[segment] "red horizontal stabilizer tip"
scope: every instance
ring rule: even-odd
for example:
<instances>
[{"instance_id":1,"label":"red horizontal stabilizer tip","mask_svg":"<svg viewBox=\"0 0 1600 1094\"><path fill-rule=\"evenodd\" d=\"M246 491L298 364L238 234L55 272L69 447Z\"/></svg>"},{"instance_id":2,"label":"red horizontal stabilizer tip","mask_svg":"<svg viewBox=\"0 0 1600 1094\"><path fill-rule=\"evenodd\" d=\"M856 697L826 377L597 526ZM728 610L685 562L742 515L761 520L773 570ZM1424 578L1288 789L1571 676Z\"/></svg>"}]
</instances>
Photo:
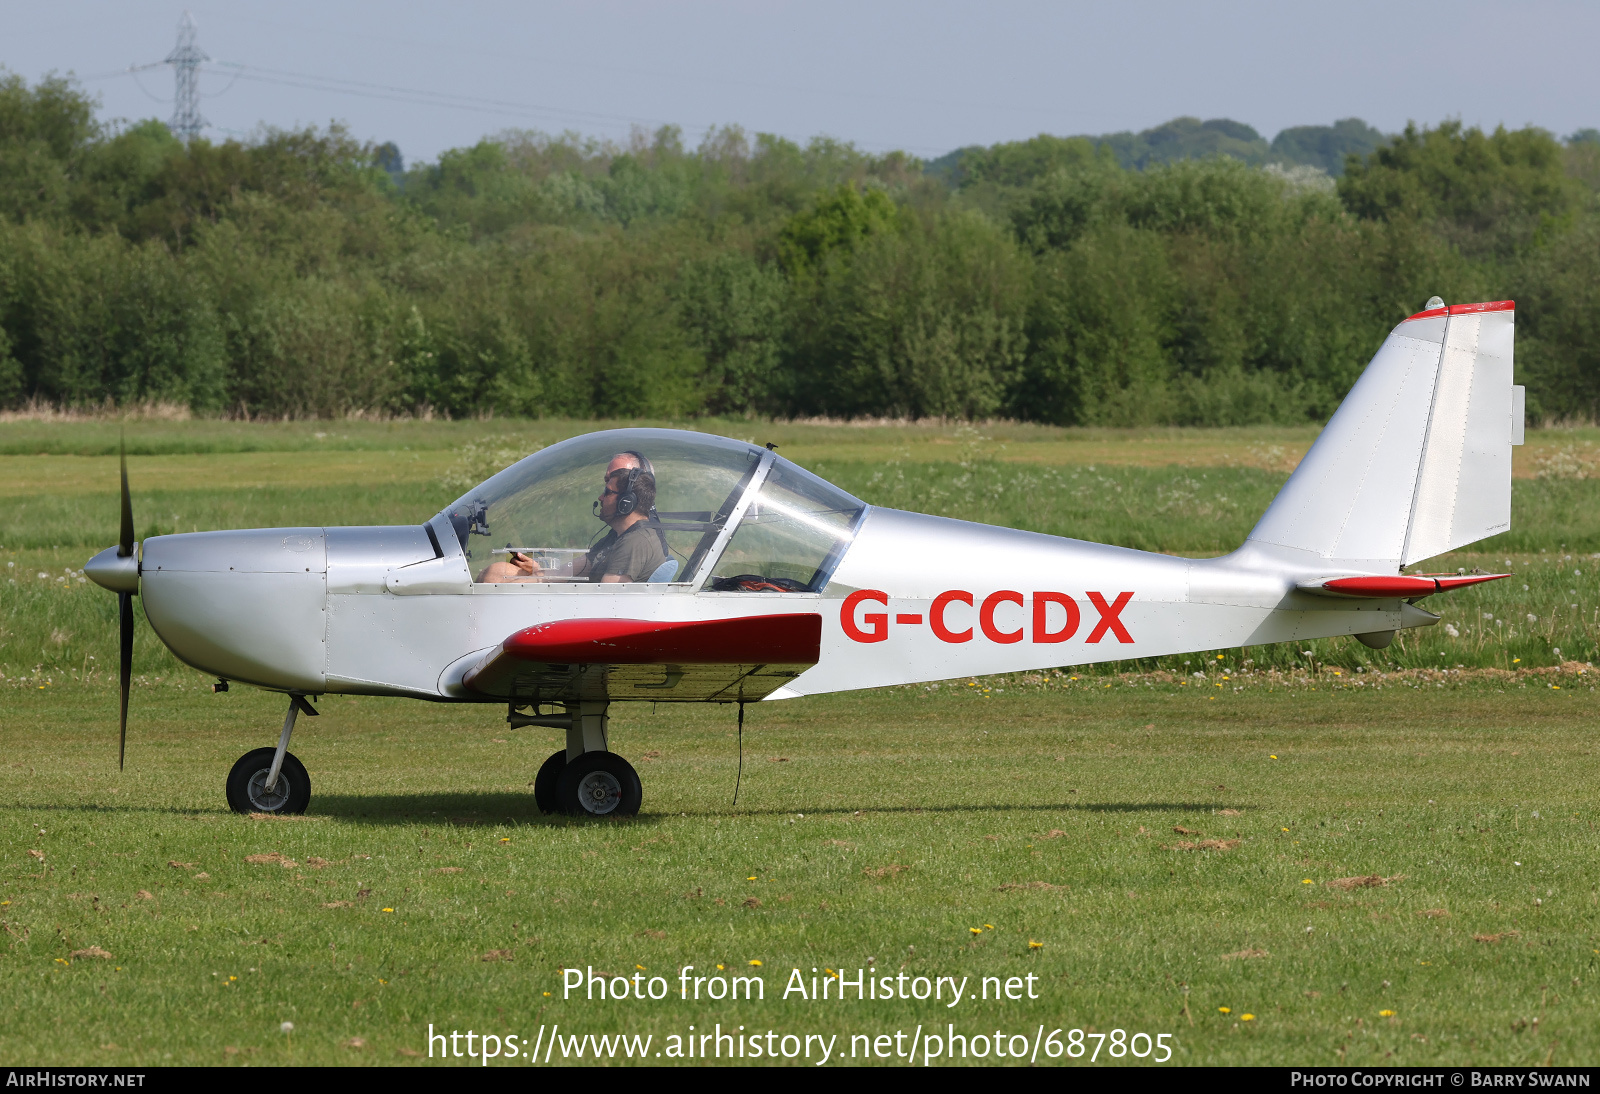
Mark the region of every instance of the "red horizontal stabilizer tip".
<instances>
[{"instance_id":1,"label":"red horizontal stabilizer tip","mask_svg":"<svg viewBox=\"0 0 1600 1094\"><path fill-rule=\"evenodd\" d=\"M815 665L820 659L821 615L812 613L758 616L719 620L666 622L631 619L571 619L536 625L514 633L503 644L504 655L521 660L548 663L659 664L739 664L770 663Z\"/></svg>"},{"instance_id":2,"label":"red horizontal stabilizer tip","mask_svg":"<svg viewBox=\"0 0 1600 1094\"><path fill-rule=\"evenodd\" d=\"M1486 574L1484 575L1440 575L1435 577L1440 591L1445 591L1453 589L1505 578L1512 576L1508 574Z\"/></svg>"},{"instance_id":3,"label":"red horizontal stabilizer tip","mask_svg":"<svg viewBox=\"0 0 1600 1094\"><path fill-rule=\"evenodd\" d=\"M1478 303L1454 305L1422 311L1409 316L1405 321L1433 318L1449 315L1455 315L1497 311L1514 310L1514 301L1494 301Z\"/></svg>"},{"instance_id":4,"label":"red horizontal stabilizer tip","mask_svg":"<svg viewBox=\"0 0 1600 1094\"><path fill-rule=\"evenodd\" d=\"M1408 598L1426 596L1438 592L1508 577L1508 573L1483 575L1422 575L1366 576L1330 579L1313 586L1301 586L1306 591L1324 591L1342 596L1380 598Z\"/></svg>"}]
</instances>

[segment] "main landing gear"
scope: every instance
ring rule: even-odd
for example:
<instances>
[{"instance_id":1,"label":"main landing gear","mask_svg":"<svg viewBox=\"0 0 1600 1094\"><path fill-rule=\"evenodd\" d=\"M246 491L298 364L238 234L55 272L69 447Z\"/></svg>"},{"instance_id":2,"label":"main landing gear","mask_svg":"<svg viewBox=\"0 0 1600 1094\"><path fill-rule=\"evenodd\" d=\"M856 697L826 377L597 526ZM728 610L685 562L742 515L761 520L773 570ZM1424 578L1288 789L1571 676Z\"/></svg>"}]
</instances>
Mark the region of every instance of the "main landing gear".
<instances>
[{"instance_id":1,"label":"main landing gear","mask_svg":"<svg viewBox=\"0 0 1600 1094\"><path fill-rule=\"evenodd\" d=\"M542 812L592 817L637 815L642 802L642 784L636 771L626 760L607 749L607 702L565 703L566 714L543 716L518 714L513 707L507 719L513 728L533 725L565 729L568 747L551 755L540 768L534 783L535 801Z\"/></svg>"},{"instance_id":2,"label":"main landing gear","mask_svg":"<svg viewBox=\"0 0 1600 1094\"><path fill-rule=\"evenodd\" d=\"M312 717L319 714L302 695L291 694L282 733L277 748L265 747L249 751L235 763L226 781L227 802L233 811L239 813L297 814L304 813L310 801L310 781L304 765L287 749L298 714L303 712Z\"/></svg>"}]
</instances>

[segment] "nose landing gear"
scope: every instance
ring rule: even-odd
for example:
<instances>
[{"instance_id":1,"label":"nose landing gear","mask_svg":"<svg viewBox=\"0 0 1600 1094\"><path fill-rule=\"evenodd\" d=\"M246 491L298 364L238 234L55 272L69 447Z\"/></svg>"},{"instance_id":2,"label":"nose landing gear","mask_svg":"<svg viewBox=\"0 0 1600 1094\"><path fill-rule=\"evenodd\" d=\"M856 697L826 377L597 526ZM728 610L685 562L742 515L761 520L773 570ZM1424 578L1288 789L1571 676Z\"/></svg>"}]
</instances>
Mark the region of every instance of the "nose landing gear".
<instances>
[{"instance_id":1,"label":"nose landing gear","mask_svg":"<svg viewBox=\"0 0 1600 1094\"><path fill-rule=\"evenodd\" d=\"M287 749L298 714L304 712L311 716L319 714L302 695L291 694L283 728L277 748L263 747L248 752L235 763L226 781L226 796L230 808L237 813L301 814L306 810L310 799L310 780L304 765Z\"/></svg>"}]
</instances>

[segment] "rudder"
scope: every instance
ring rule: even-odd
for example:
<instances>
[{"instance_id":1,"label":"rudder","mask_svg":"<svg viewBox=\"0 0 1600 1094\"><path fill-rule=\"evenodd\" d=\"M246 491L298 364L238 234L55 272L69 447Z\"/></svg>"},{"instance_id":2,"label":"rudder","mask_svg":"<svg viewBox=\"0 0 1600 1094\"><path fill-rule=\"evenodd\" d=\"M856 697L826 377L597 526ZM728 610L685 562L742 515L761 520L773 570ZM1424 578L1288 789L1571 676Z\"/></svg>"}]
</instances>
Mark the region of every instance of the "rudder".
<instances>
[{"instance_id":1,"label":"rudder","mask_svg":"<svg viewBox=\"0 0 1600 1094\"><path fill-rule=\"evenodd\" d=\"M1252 542L1274 545L1318 559L1340 562L1343 568L1393 572L1406 565L1506 530L1509 526L1511 446L1522 443L1523 389L1512 385L1514 304L1498 302L1429 308L1395 327L1249 537Z\"/></svg>"}]
</instances>

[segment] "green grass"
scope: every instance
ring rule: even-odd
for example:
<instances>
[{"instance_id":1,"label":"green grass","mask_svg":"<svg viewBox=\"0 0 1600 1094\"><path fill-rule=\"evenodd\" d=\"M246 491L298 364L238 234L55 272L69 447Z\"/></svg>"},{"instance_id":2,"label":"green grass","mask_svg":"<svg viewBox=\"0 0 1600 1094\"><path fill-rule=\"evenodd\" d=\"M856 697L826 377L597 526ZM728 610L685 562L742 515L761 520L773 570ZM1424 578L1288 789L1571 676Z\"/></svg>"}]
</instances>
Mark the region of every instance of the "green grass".
<instances>
[{"instance_id":1,"label":"green grass","mask_svg":"<svg viewBox=\"0 0 1600 1094\"><path fill-rule=\"evenodd\" d=\"M735 811L736 740L731 709L619 706L613 742L644 774L645 814L633 821L585 825L540 817L527 784L556 741L544 730L506 731L496 709L329 697L295 737L316 786L307 818L256 821L227 813L221 783L237 756L276 739L278 700L243 688L215 696L140 624L128 771L115 770L114 598L66 574L115 537L115 467L102 423L4 423L0 441L0 461L0 859L0 973L7 981L0 1059L20 1063L403 1063L426 1051L425 1026L536 1034L543 1023L571 1032L667 1035L718 1023L802 1034L877 1034L953 1022L965 1033L1077 1028L1171 1033L1183 1063L1586 1063L1596 1060L1600 884L1594 864L1594 691L1570 662L1596 661L1600 520L1594 479L1518 478L1513 536L1439 565L1515 569L1517 578L1429 600L1448 625L1410 633L1381 653L1345 639L763 705L749 710L742 791ZM1281 481L1289 431L1254 444L1244 431L1045 431L725 423L724 432L777 436L796 457L871 501L1153 549L1206 555L1236 546ZM198 423L145 423L131 470L140 535L189 528L417 521L448 502L443 472L485 428L540 444L583 428L572 423ZM865 967L898 974L1037 977L1038 1001L804 1003L780 999L790 969ZM668 975L684 964L748 971L760 959L768 1000L737 1004L562 1001L559 967ZM1325 883L1369 874L1394 881L1344 892ZM1241 842L1223 850L1171 849L1206 839ZM276 851L294 867L244 861Z\"/></svg>"},{"instance_id":2,"label":"green grass","mask_svg":"<svg viewBox=\"0 0 1600 1094\"><path fill-rule=\"evenodd\" d=\"M104 686L11 693L0 739L0 851L4 864L0 973L8 984L0 1057L18 1063L401 1062L424 1050L425 1026L536 1034L542 1022L576 1032L674 1033L719 1022L796 1033L876 1033L954 1022L968 1032L1082 1028L1172 1033L1182 1063L1583 1063L1600 1053L1594 1014L1600 940L1591 692L1468 686L1217 691L1081 682L1076 685L919 688L760 706L749 713L740 806L731 808L736 759L731 710L627 706L615 723L615 748L637 760L647 786L645 815L626 823L567 823L537 816L526 785L554 735L502 729L494 711L331 697L295 739L316 783L311 816L255 821L225 812L220 783L235 756L272 738L279 704L254 692L211 695L166 684L137 690L128 771L114 769L114 694ZM791 968L865 968L869 959L886 972L959 977L1036 975L1039 1000L1019 1003L805 1002L780 998ZM667 975L686 964L747 970L760 959L765 1003L562 1001L560 966ZM1326 882L1367 874L1398 880L1343 892ZM1241 841L1225 851L1167 849L1207 838ZM250 865L245 857L276 852L297 866ZM112 958L70 957L96 945Z\"/></svg>"}]
</instances>

